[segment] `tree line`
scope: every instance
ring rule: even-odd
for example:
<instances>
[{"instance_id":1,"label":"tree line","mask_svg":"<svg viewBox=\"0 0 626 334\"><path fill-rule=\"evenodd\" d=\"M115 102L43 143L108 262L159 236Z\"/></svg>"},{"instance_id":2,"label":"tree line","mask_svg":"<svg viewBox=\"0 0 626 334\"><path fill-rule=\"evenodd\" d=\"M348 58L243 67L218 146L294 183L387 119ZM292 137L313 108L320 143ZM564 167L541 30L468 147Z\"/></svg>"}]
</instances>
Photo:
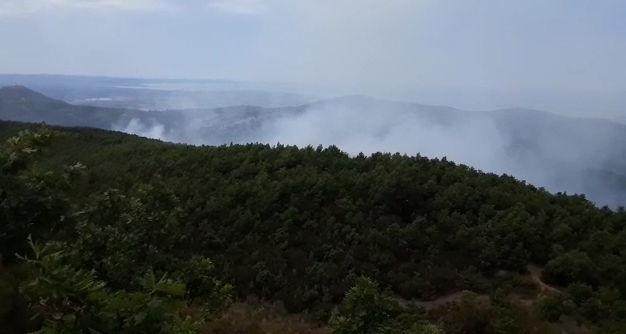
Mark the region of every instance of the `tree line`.
<instances>
[{"instance_id":1,"label":"tree line","mask_svg":"<svg viewBox=\"0 0 626 334\"><path fill-rule=\"evenodd\" d=\"M626 264L624 255L626 212L597 207L582 195L553 194L508 175L494 175L443 159L384 153L351 157L335 146L323 147L255 144L212 146L194 146L168 143L102 130L45 128L10 138L2 151L0 185L0 246L5 266L20 267L25 296L58 296L39 310L48 326L79 320L97 324L103 333L119 330L128 323L145 321L168 332L199 327L228 308L229 303L254 297L267 302L280 301L288 312L306 314L343 334L349 327L358 332L383 332L389 330L442 331L446 333L545 333L555 323L572 322L576 328L591 328L606 334L626 330ZM30 126L0 122L0 131L6 138ZM354 295L378 302L372 309L355 311ZM540 268L538 279L553 293L545 293L527 269ZM354 314L365 314L378 321L371 329ZM188 318L182 313L192 307L203 311ZM154 305L154 309L137 307L143 303Z\"/></svg>"}]
</instances>

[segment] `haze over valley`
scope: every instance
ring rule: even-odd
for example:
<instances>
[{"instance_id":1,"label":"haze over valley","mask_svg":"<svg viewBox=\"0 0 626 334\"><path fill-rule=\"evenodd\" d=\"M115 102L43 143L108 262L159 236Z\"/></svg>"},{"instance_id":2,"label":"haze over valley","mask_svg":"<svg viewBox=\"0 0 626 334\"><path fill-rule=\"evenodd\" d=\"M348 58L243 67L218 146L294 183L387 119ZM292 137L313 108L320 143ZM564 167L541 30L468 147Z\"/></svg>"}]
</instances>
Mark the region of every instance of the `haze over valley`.
<instances>
[{"instance_id":1,"label":"haze over valley","mask_svg":"<svg viewBox=\"0 0 626 334\"><path fill-rule=\"evenodd\" d=\"M78 90L69 85L38 84L42 91L57 92L50 95L65 97L72 104L42 95L23 86L8 86L0 89L0 118L6 120L36 122L70 126L85 126L115 130L166 141L200 145L262 143L304 146L334 145L354 156L360 153L388 152L447 159L485 171L500 174L505 173L551 191L583 194L598 205L620 206L626 202L626 125L608 120L567 116L533 109L515 108L485 111L470 111L446 107L378 99L362 95L331 97L268 90L265 86L253 91L243 83L244 89L234 89L223 83L220 90L197 89L188 90L147 87L125 88L112 78L102 87L102 79L66 77L60 82L84 81ZM127 84L141 84L140 79L124 79ZM153 108L137 109L139 104ZM11 78L0 77L5 83ZM220 82L210 83L219 87Z\"/></svg>"},{"instance_id":2,"label":"haze over valley","mask_svg":"<svg viewBox=\"0 0 626 334\"><path fill-rule=\"evenodd\" d=\"M626 0L0 0L0 187L0 334L56 333L149 334L626 334Z\"/></svg>"},{"instance_id":3,"label":"haze over valley","mask_svg":"<svg viewBox=\"0 0 626 334\"><path fill-rule=\"evenodd\" d=\"M372 0L313 1L251 0L223 0L176 2L169 0L123 5L115 1L98 0L91 4L70 0L56 5L38 0L29 7L14 1L0 5L0 26L25 32L19 39L9 35L7 52L0 55L0 73L18 73L0 75L0 86L19 85L73 105L125 109L96 112L91 108L73 109L66 105L64 115L39 117L44 110L28 115L4 108L4 119L55 122L59 124L96 126L176 142L212 145L253 142L304 145L335 145L353 155L380 151L443 157L487 171L510 174L554 192L583 193L599 205L621 206L624 169L624 133L622 124L626 124L626 68L621 64L626 55L626 43L619 32L626 29L619 13L625 6L614 0L589 7L582 2L560 0L549 4L541 0L504 2L481 0L474 5L460 1L400 0L389 4ZM47 33L56 38L54 44L28 44L20 41L44 39ZM99 26L99 31L74 28ZM166 21L176 30L163 28Z\"/></svg>"}]
</instances>

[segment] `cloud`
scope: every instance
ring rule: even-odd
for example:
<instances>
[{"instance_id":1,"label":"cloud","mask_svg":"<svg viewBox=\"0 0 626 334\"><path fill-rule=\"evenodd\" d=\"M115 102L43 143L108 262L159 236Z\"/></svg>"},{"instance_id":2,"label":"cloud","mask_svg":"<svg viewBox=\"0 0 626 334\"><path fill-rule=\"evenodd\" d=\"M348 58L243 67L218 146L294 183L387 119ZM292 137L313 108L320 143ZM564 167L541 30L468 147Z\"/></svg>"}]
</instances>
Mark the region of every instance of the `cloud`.
<instances>
[{"instance_id":1,"label":"cloud","mask_svg":"<svg viewBox=\"0 0 626 334\"><path fill-rule=\"evenodd\" d=\"M268 22L259 34L252 62L264 65L253 68L249 71L263 78L279 79L286 78L305 83L322 83L347 89L351 92L371 93L383 85L394 85L412 83L423 76L423 69L428 67L422 49L426 49L421 40L426 29L422 23L432 9L433 0L399 0L389 1L365 0L345 0L341 1L319 0L290 1L286 0L269 0L272 15L279 17L273 22Z\"/></svg>"},{"instance_id":2,"label":"cloud","mask_svg":"<svg viewBox=\"0 0 626 334\"><path fill-rule=\"evenodd\" d=\"M496 1L492 0L461 1L399 0L388 1L366 0L268 0L269 12L279 18L266 24L261 31L248 66L257 77L274 79L289 78L295 81L327 84L345 88L349 92L396 98L393 94L402 89L413 92L419 89L446 88L464 90L471 88L487 90L499 89L514 92L522 90L543 89L595 91L616 90L625 88L624 71L618 60L626 54L626 47L621 38L626 25L615 16L618 2L598 2L586 7L580 2L561 0Z\"/></svg>"},{"instance_id":3,"label":"cloud","mask_svg":"<svg viewBox=\"0 0 626 334\"><path fill-rule=\"evenodd\" d=\"M211 9L215 9L219 11L228 13L232 14L247 15L252 15L261 14L266 12L268 8L268 1L264 0L217 0L209 2L208 6Z\"/></svg>"},{"instance_id":4,"label":"cloud","mask_svg":"<svg viewBox=\"0 0 626 334\"><path fill-rule=\"evenodd\" d=\"M23 73L72 73L119 76L190 78L217 78L298 83L323 88L334 93L360 93L379 97L477 109L522 106L572 113L573 107L584 111L621 113L626 82L626 67L620 65L626 54L626 44L623 39L626 23L618 14L626 11L626 1L595 2L591 7L583 1L561 0L517 0L509 1L487 0L205 0L0 0L0 16L30 15L32 20L0 20L0 30L21 32L5 36L0 57L0 72ZM582 93L589 92L601 94L613 91L616 98L600 96L581 101ZM561 95L548 103L543 94L550 90ZM177 15L152 15L156 11L177 10ZM151 15L116 15L123 12L146 13ZM86 11L97 15L83 15Z\"/></svg>"},{"instance_id":5,"label":"cloud","mask_svg":"<svg viewBox=\"0 0 626 334\"><path fill-rule=\"evenodd\" d=\"M125 12L170 12L175 11L179 8L172 2L164 0L2 0L0 3L0 17L19 17L28 16L44 12L59 10L59 11L78 10L96 11L111 10Z\"/></svg>"}]
</instances>

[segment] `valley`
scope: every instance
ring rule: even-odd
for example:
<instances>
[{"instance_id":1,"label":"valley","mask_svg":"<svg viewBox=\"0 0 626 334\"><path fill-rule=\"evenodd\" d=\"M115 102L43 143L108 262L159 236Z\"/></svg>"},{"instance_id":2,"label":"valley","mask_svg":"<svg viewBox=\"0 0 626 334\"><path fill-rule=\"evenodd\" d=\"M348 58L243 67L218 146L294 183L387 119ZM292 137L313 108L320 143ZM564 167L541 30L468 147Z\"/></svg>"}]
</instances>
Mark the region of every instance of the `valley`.
<instances>
[{"instance_id":1,"label":"valley","mask_svg":"<svg viewBox=\"0 0 626 334\"><path fill-rule=\"evenodd\" d=\"M511 175L551 191L583 194L600 206L607 205L615 208L626 203L626 125L599 119L569 117L536 110L518 109L473 112L450 108L374 99L366 96L347 96L298 105L271 108L246 105L196 109L142 110L76 105L49 98L22 86L0 87L0 119L15 121L38 122L66 126L83 126L114 130L172 142L200 145L244 144L248 143L293 144L300 146L337 145L352 155L381 151L398 152L402 154L421 154L431 157L448 158L484 171Z\"/></svg>"}]
</instances>

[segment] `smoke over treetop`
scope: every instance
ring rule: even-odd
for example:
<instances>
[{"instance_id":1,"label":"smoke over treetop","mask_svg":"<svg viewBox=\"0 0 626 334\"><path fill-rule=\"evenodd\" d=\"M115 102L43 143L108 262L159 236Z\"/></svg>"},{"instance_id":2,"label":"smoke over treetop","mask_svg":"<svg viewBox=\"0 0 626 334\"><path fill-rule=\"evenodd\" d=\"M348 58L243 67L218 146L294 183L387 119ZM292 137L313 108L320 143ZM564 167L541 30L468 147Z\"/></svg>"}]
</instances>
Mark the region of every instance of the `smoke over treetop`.
<instances>
[{"instance_id":1,"label":"smoke over treetop","mask_svg":"<svg viewBox=\"0 0 626 334\"><path fill-rule=\"evenodd\" d=\"M626 125L603 120L567 117L535 110L511 109L486 112L470 112L452 108L381 100L363 96L347 96L290 107L266 108L255 106L237 106L220 108L154 111L148 112L135 110L77 106L54 100L23 87L8 87L0 90L0 115L3 119L23 121L45 121L52 124L88 126L114 129L169 141L197 144L212 144L262 142L274 144L278 142L299 145L336 145L351 154L381 152L399 152L412 155L418 153L431 157L444 157L487 171L510 174L551 190L584 193L599 203L617 205L625 203L624 189L626 165Z\"/></svg>"},{"instance_id":2,"label":"smoke over treetop","mask_svg":"<svg viewBox=\"0 0 626 334\"><path fill-rule=\"evenodd\" d=\"M334 145L350 154L382 152L397 152L410 155L419 154L430 157L443 157L490 172L506 173L556 192L561 191L584 193L600 204L621 205L626 199L624 189L611 187L626 171L626 126L608 121L567 117L535 110L511 109L486 112L473 112L450 108L381 100L363 96L347 96L294 107L271 108L251 107L233 107L208 110L183 110L168 114L170 118L175 117L176 121L168 121L163 114L155 114L155 121L164 123L139 131L135 120L129 124L133 126L118 126L116 129L170 141L203 144L247 143L252 142L294 144L300 146Z\"/></svg>"}]
</instances>

